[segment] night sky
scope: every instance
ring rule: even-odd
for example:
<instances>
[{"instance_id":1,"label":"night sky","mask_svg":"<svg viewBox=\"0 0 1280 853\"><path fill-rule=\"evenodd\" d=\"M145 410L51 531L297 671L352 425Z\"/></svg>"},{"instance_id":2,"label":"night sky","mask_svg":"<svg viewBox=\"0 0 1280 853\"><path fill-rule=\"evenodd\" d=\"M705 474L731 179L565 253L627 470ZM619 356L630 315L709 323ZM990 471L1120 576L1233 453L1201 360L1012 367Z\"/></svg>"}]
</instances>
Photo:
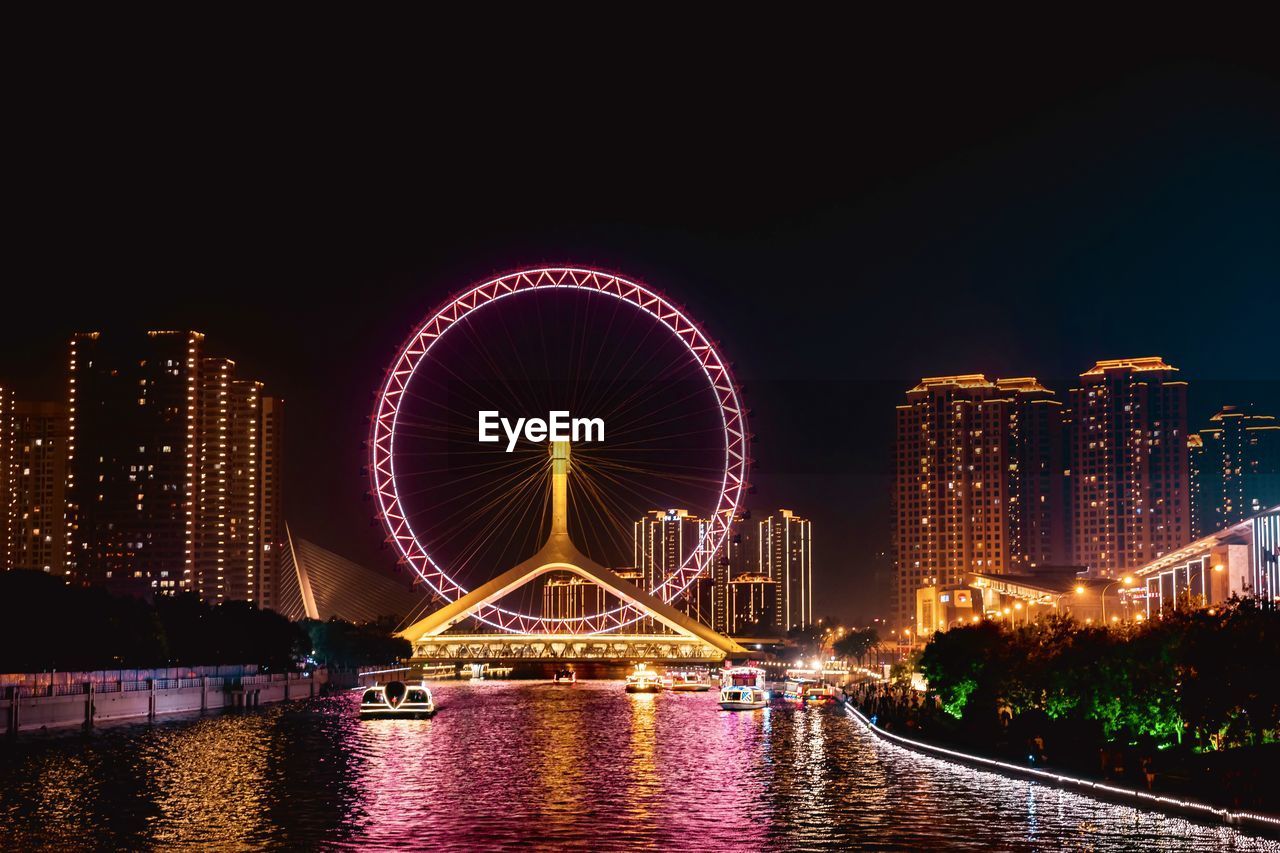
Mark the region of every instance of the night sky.
<instances>
[{"instance_id":1,"label":"night sky","mask_svg":"<svg viewBox=\"0 0 1280 853\"><path fill-rule=\"evenodd\" d=\"M369 63L324 44L297 61L222 53L197 59L113 54L100 63L48 64L21 88L9 111L10 259L0 338L0 382L32 397L65 393L66 339L75 329L192 328L206 332L208 352L228 356L287 402L285 513L296 534L366 563L391 567L360 470L371 396L403 336L450 293L498 272L547 262L601 267L647 282L687 306L734 360L757 434L754 508L788 507L815 520L816 584L834 616L872 616L871 554L888 548L893 406L920 376L984 371L990 377L1037 375L1059 391L1098 358L1161 355L1184 372L1198 422L1227 402L1280 411L1280 75L1246 55L1097 56L1026 50L1016 56L933 54L927 59L813 48L799 65L752 50L689 64L694 45L629 47L610 54L491 50L464 63L438 50L439 33L418 52L390 51Z\"/></svg>"}]
</instances>

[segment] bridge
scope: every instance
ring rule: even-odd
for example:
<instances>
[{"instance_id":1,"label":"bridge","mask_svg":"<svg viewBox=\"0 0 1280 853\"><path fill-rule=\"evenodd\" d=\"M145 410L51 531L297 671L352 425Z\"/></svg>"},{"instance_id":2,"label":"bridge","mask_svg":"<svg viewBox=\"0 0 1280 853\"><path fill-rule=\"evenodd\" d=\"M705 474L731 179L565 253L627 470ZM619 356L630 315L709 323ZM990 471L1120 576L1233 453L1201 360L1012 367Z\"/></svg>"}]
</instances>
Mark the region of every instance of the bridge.
<instances>
[{"instance_id":1,"label":"bridge","mask_svg":"<svg viewBox=\"0 0 1280 853\"><path fill-rule=\"evenodd\" d=\"M545 545L531 557L398 633L413 645L413 663L425 665L447 663L623 663L635 661L678 663L719 663L727 657L746 656L747 650L730 638L721 635L591 560L574 545L568 531L568 475L570 467L569 441L551 442L551 530ZM550 572L569 572L597 585L645 618L631 623L661 626L662 631L628 634L623 627L585 632L521 634L498 632L453 631L473 616L520 587Z\"/></svg>"}]
</instances>

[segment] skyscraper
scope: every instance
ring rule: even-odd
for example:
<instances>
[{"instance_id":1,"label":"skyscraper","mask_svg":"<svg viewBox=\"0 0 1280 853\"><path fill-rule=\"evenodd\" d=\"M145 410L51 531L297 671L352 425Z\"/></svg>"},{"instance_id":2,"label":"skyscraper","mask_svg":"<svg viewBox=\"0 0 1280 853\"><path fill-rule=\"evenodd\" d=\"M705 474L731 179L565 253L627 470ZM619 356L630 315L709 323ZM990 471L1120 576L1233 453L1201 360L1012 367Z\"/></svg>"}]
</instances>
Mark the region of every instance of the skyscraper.
<instances>
[{"instance_id":1,"label":"skyscraper","mask_svg":"<svg viewBox=\"0 0 1280 853\"><path fill-rule=\"evenodd\" d=\"M278 482L279 429L273 425L270 465L264 464L262 385L236 377L234 361L203 356L204 336L196 332L157 331L139 335L102 336L98 333L79 334L71 342L67 499L67 562L79 580L137 592L165 594L191 590L213 601L235 599L258 602L263 550L261 515L264 505L272 505L272 541L278 536L279 502L273 490Z\"/></svg>"},{"instance_id":2,"label":"skyscraper","mask_svg":"<svg viewBox=\"0 0 1280 853\"><path fill-rule=\"evenodd\" d=\"M1079 387L1071 389L1071 477L1074 562L1107 577L1143 565L1189 542L1192 534L1187 413L1187 383L1176 378L1177 370L1158 357L1103 360L1081 375Z\"/></svg>"},{"instance_id":3,"label":"skyscraper","mask_svg":"<svg viewBox=\"0 0 1280 853\"><path fill-rule=\"evenodd\" d=\"M195 565L200 352L204 336L198 332L168 332L112 337L93 332L76 335L71 341L67 496L68 508L68 565L79 581L138 591L150 589L163 593L192 590Z\"/></svg>"},{"instance_id":4,"label":"skyscraper","mask_svg":"<svg viewBox=\"0 0 1280 853\"><path fill-rule=\"evenodd\" d=\"M261 398L261 459L260 468L261 484L258 516L260 527L259 542L260 546L258 592L260 607L276 610L279 598L281 565L286 542L282 512L282 460L284 407L282 398L266 396Z\"/></svg>"},{"instance_id":5,"label":"skyscraper","mask_svg":"<svg viewBox=\"0 0 1280 853\"><path fill-rule=\"evenodd\" d=\"M9 533L13 520L14 507L9 487L10 471L12 464L10 414L10 392L0 385L0 570L8 569L10 565L9 540Z\"/></svg>"},{"instance_id":6,"label":"skyscraper","mask_svg":"<svg viewBox=\"0 0 1280 853\"><path fill-rule=\"evenodd\" d=\"M897 626L910 627L914 621L917 588L930 585L951 586L962 584L970 571L1006 573L1063 562L1068 536L1062 408L1052 392L1032 377L989 381L982 373L924 378L907 393L907 402L897 407L893 613Z\"/></svg>"},{"instance_id":7,"label":"skyscraper","mask_svg":"<svg viewBox=\"0 0 1280 853\"><path fill-rule=\"evenodd\" d=\"M806 627L814 622L813 608L812 561L812 533L810 521L799 517L789 510L781 509L758 522L758 565L760 574L778 584L774 624L782 631Z\"/></svg>"},{"instance_id":8,"label":"skyscraper","mask_svg":"<svg viewBox=\"0 0 1280 853\"><path fill-rule=\"evenodd\" d=\"M235 362L224 358L203 358L199 383L199 432L196 565L193 581L197 593L213 602L222 599L258 601L259 563L261 555L259 521L262 462L261 458L261 383L235 377Z\"/></svg>"},{"instance_id":9,"label":"skyscraper","mask_svg":"<svg viewBox=\"0 0 1280 853\"><path fill-rule=\"evenodd\" d=\"M691 617L707 625L712 623L712 584L710 574L711 557L705 550L711 531L711 522L694 516L684 509L652 510L633 524L633 553L634 567L640 571L643 579L642 588L651 591L656 589L683 565L707 568L707 574L694 582L675 606Z\"/></svg>"},{"instance_id":10,"label":"skyscraper","mask_svg":"<svg viewBox=\"0 0 1280 853\"><path fill-rule=\"evenodd\" d=\"M743 573L743 531L746 520L740 514L733 519L723 545L709 560L707 569L709 577L710 597L710 628L724 635L730 633L732 620L731 609L732 605L730 587L731 579L738 574Z\"/></svg>"},{"instance_id":11,"label":"skyscraper","mask_svg":"<svg viewBox=\"0 0 1280 853\"><path fill-rule=\"evenodd\" d=\"M7 554L3 564L5 568L37 570L65 577L65 494L67 414L65 405L51 402L9 401L6 415L0 411L0 429L8 434L0 440L0 448L9 455L7 485L0 476L0 500L7 508L7 533L0 535L7 544ZM0 401L0 410L6 405Z\"/></svg>"},{"instance_id":12,"label":"skyscraper","mask_svg":"<svg viewBox=\"0 0 1280 853\"><path fill-rule=\"evenodd\" d=\"M1206 535L1242 521L1280 503L1280 424L1274 416L1258 414L1235 406L1226 406L1210 418L1212 426L1193 434L1191 441L1194 465L1193 487L1196 499L1195 533Z\"/></svg>"},{"instance_id":13,"label":"skyscraper","mask_svg":"<svg viewBox=\"0 0 1280 853\"><path fill-rule=\"evenodd\" d=\"M774 633L779 625L778 603L780 584L771 578L757 574L743 574L731 580L729 597L730 605L727 633L732 636L743 636L747 634L768 636Z\"/></svg>"}]
</instances>

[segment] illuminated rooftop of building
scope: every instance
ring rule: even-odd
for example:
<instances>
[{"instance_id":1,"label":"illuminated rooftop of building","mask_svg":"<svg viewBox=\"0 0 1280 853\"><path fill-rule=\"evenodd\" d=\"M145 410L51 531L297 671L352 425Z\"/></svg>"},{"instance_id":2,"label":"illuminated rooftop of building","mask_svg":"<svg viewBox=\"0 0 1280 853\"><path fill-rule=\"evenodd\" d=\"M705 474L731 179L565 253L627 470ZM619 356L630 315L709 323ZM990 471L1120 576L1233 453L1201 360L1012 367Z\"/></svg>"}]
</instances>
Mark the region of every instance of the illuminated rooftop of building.
<instances>
[{"instance_id":1,"label":"illuminated rooftop of building","mask_svg":"<svg viewBox=\"0 0 1280 853\"><path fill-rule=\"evenodd\" d=\"M996 387L1003 390L1013 390L1021 392L1040 392L1055 393L1041 383L1040 383L1036 377L1018 377L1020 378L998 379L995 381Z\"/></svg>"},{"instance_id":2,"label":"illuminated rooftop of building","mask_svg":"<svg viewBox=\"0 0 1280 853\"><path fill-rule=\"evenodd\" d=\"M929 390L935 388L953 386L953 387L968 388L980 387L985 388L992 388L996 387L993 383L986 379L985 374L966 374L962 375L956 375L932 377L925 377L921 379L919 384L911 389L912 392Z\"/></svg>"},{"instance_id":3,"label":"illuminated rooftop of building","mask_svg":"<svg viewBox=\"0 0 1280 853\"><path fill-rule=\"evenodd\" d=\"M1165 362L1162 357L1157 356L1145 357L1103 360L1097 361L1094 367L1084 372L1080 376L1102 375L1111 370L1128 370L1136 372L1161 371L1177 371L1177 369Z\"/></svg>"}]
</instances>

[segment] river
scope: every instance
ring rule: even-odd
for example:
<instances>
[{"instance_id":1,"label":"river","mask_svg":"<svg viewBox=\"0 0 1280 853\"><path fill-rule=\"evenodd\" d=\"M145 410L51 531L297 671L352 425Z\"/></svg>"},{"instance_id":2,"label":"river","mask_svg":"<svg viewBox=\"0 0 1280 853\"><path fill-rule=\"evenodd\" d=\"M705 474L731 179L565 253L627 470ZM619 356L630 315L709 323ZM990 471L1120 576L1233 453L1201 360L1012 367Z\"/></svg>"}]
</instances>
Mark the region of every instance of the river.
<instances>
[{"instance_id":1,"label":"river","mask_svg":"<svg viewBox=\"0 0 1280 853\"><path fill-rule=\"evenodd\" d=\"M154 723L120 723L95 730L30 733L0 744L0 834L9 849L356 846L431 849L663 849L737 851L831 848L880 849L972 849L1161 850L1275 849L1223 827L1207 827L940 762L876 740L837 708L775 707L751 713L721 712L712 694L627 695L619 682L583 682L573 686L494 681L474 684L442 683L434 688L440 712L432 721L359 721L354 694L273 706L252 712L164 718Z\"/></svg>"}]
</instances>

